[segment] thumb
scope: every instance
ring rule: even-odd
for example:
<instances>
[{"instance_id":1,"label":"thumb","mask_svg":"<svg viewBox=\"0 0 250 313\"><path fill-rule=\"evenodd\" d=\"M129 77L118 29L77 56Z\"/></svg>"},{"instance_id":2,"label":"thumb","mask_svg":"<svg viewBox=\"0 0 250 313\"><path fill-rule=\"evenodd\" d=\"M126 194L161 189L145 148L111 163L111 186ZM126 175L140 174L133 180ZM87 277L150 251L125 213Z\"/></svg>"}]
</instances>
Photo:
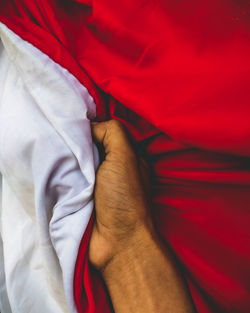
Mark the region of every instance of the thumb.
<instances>
[{"instance_id":1,"label":"thumb","mask_svg":"<svg viewBox=\"0 0 250 313\"><path fill-rule=\"evenodd\" d=\"M91 124L92 132L92 133L94 140L97 144L101 144L104 146L105 152L106 154L113 151L117 151L122 152L127 154L133 151L130 145L124 129L122 125L122 124L115 120L111 120L106 122L93 123Z\"/></svg>"}]
</instances>

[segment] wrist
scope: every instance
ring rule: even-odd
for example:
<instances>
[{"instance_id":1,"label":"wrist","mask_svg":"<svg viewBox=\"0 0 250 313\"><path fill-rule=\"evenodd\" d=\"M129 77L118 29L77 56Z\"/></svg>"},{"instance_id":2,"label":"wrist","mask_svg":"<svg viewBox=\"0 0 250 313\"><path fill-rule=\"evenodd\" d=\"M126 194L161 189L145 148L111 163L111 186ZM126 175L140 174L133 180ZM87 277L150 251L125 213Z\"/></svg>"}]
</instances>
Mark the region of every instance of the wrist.
<instances>
[{"instance_id":1,"label":"wrist","mask_svg":"<svg viewBox=\"0 0 250 313\"><path fill-rule=\"evenodd\" d=\"M126 272L136 265L137 261L140 262L143 255L151 253L152 247L157 246L156 241L157 241L155 233L151 223L147 224L139 224L133 233L127 240L120 243L120 246L110 259L101 270L104 280L111 280L122 272Z\"/></svg>"}]
</instances>

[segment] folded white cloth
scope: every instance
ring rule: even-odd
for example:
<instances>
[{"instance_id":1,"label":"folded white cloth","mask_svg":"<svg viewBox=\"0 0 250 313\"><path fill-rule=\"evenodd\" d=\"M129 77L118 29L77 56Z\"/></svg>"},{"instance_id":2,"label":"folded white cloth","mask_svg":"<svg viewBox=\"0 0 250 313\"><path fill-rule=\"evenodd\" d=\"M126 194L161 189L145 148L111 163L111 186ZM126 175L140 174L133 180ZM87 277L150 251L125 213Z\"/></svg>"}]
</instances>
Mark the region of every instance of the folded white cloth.
<instances>
[{"instance_id":1,"label":"folded white cloth","mask_svg":"<svg viewBox=\"0 0 250 313\"><path fill-rule=\"evenodd\" d=\"M17 36L4 25L0 24L0 168L3 176L3 201L0 213L1 230L0 251L0 312L5 313L53 313L76 312L73 294L73 282L74 268L79 246L93 209L93 192L95 177L95 165L98 161L96 149L94 154L89 120L95 116L95 104L88 92L69 72L61 67L40 51Z\"/></svg>"},{"instance_id":2,"label":"folded white cloth","mask_svg":"<svg viewBox=\"0 0 250 313\"><path fill-rule=\"evenodd\" d=\"M3 245L2 239L0 235L0 312L5 313L11 313L11 310L8 298L8 296L6 288L5 277L4 264ZM2 177L0 173L0 211L1 213L2 205ZM1 235L1 222L0 224L0 233Z\"/></svg>"}]
</instances>

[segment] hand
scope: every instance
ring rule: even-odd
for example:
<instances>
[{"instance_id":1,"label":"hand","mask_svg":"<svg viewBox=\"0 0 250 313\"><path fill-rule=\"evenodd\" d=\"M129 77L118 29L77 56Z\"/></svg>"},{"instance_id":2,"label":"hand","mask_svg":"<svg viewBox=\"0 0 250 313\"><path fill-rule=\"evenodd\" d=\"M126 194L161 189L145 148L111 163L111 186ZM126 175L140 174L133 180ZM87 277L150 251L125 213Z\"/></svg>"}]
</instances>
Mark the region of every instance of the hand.
<instances>
[{"instance_id":1,"label":"hand","mask_svg":"<svg viewBox=\"0 0 250 313\"><path fill-rule=\"evenodd\" d=\"M105 151L105 159L97 171L95 196L96 220L90 241L89 258L93 265L100 271L108 289L115 313L135 312L140 313L163 313L168 312L177 313L194 313L195 311L186 285L172 255L167 246L163 245L154 231L148 209L147 192L145 188L147 180L145 169L138 160L130 145L127 137L121 125L114 121L110 121L93 125L93 135L98 144L103 144Z\"/></svg>"},{"instance_id":2,"label":"hand","mask_svg":"<svg viewBox=\"0 0 250 313\"><path fill-rule=\"evenodd\" d=\"M121 124L114 120L93 124L92 131L94 139L98 144L103 144L105 151L105 159L100 166L97 173L96 181L95 198L96 220L90 241L89 256L90 261L97 269L102 270L120 251L125 249L132 244L133 239L141 230L152 229L151 221L148 210L147 194L148 183L147 170L144 161L139 162L132 148Z\"/></svg>"}]
</instances>

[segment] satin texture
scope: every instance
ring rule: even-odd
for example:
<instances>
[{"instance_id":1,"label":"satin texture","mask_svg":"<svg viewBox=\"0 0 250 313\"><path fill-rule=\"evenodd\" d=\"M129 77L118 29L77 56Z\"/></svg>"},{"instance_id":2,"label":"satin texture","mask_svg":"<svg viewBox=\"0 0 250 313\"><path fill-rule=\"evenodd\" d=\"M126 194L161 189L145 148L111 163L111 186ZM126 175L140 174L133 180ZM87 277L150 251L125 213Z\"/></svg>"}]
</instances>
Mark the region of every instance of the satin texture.
<instances>
[{"instance_id":1,"label":"satin texture","mask_svg":"<svg viewBox=\"0 0 250 313\"><path fill-rule=\"evenodd\" d=\"M124 0L62 1L11 1L3 0L0 5L0 20L21 37L31 43L73 74L88 90L96 102L98 120L113 118L120 120L125 126L139 153L146 158L152 168L152 214L157 230L165 242L173 251L187 283L197 311L203 313L248 313L250 309L250 239L249 184L250 128L249 123L250 109L249 74L250 32L249 1L206 1ZM87 246L91 228L90 224L81 244L76 264L74 288L76 304L79 312L110 312L109 300L100 277L89 267L87 259Z\"/></svg>"},{"instance_id":2,"label":"satin texture","mask_svg":"<svg viewBox=\"0 0 250 313\"><path fill-rule=\"evenodd\" d=\"M92 197L95 178L95 162L98 162L97 153L94 159L89 117L95 118L95 105L87 90L70 74L34 47L20 38L0 23L0 170L3 175L3 203L0 209L0 303L0 310L4 313L35 313L46 312L61 313L76 312L73 289L74 269L80 243L93 209L93 201ZM61 112L61 102L65 102L65 109Z\"/></svg>"}]
</instances>

